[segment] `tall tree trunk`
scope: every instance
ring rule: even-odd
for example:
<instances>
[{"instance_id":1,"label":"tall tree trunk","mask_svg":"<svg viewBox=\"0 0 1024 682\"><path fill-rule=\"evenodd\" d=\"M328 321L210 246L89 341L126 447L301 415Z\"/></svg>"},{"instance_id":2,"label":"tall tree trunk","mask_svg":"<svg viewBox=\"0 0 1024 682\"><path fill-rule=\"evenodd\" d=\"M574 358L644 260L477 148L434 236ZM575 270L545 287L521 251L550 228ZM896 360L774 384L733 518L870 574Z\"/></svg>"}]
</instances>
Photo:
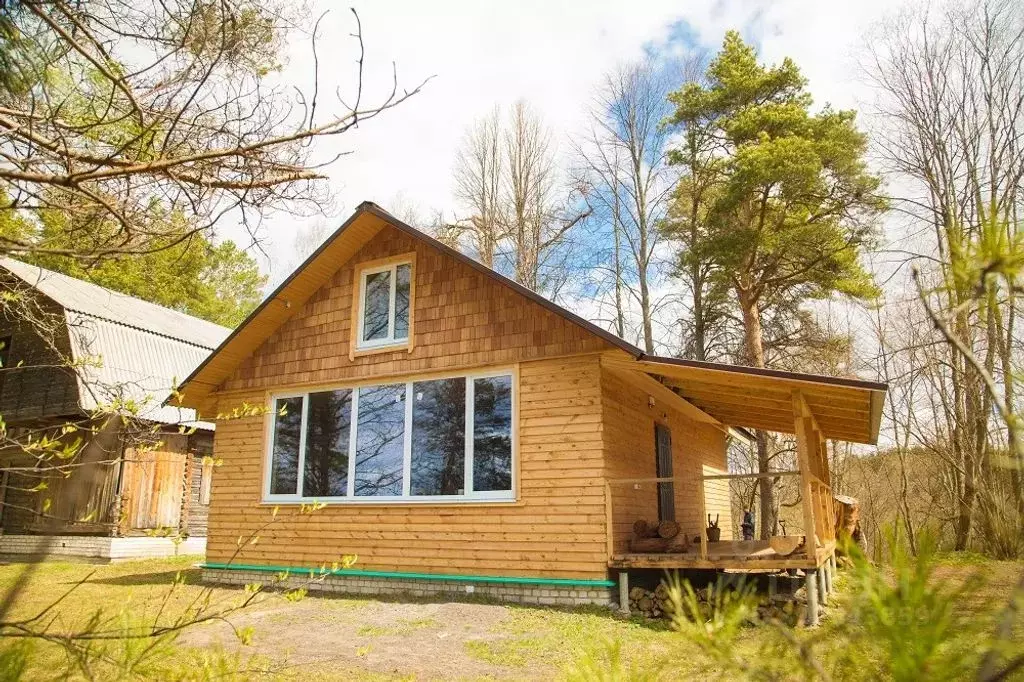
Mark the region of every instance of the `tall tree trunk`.
<instances>
[{"instance_id":1,"label":"tall tree trunk","mask_svg":"<svg viewBox=\"0 0 1024 682\"><path fill-rule=\"evenodd\" d=\"M737 286L736 291L740 306L744 325L744 338L746 358L749 365L760 368L765 368L762 329L757 299L750 290ZM760 491L760 511L761 523L760 536L762 540L769 539L774 533L776 523L774 505L774 480L762 477L759 481ZM759 473L767 473L770 469L767 434L760 429L755 432Z\"/></svg>"},{"instance_id":2,"label":"tall tree trunk","mask_svg":"<svg viewBox=\"0 0 1024 682\"><path fill-rule=\"evenodd\" d=\"M616 333L621 338L625 338L625 314L623 300L622 262L621 251L621 228L619 218L619 200L616 188L614 204L613 226L614 248L614 275L615 279L614 290L616 317Z\"/></svg>"},{"instance_id":3,"label":"tall tree trunk","mask_svg":"<svg viewBox=\"0 0 1024 682\"><path fill-rule=\"evenodd\" d=\"M638 282L640 290L640 298L645 352L653 354L654 352L650 294L647 273L647 268L645 263L637 263L642 266L638 268ZM641 253L647 254L647 238L646 231L642 231L640 237L640 247Z\"/></svg>"},{"instance_id":4,"label":"tall tree trunk","mask_svg":"<svg viewBox=\"0 0 1024 682\"><path fill-rule=\"evenodd\" d=\"M706 336L706 324L703 295L704 284L700 264L695 263L691 269L691 280L694 284L692 293L693 299L693 339L692 343L694 360L707 361Z\"/></svg>"}]
</instances>

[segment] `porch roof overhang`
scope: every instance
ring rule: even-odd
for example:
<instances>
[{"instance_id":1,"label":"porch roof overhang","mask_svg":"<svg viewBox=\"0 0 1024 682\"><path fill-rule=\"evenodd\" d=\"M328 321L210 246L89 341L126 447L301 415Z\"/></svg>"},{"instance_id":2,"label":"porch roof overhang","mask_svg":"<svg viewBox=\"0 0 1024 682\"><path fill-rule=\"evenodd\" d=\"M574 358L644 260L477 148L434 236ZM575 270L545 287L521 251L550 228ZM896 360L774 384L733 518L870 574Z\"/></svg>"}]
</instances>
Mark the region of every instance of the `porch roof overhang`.
<instances>
[{"instance_id":1,"label":"porch roof overhang","mask_svg":"<svg viewBox=\"0 0 1024 682\"><path fill-rule=\"evenodd\" d=\"M623 353L616 353L606 361L621 369L642 372L653 377L685 400L725 426L750 428L790 434L795 433L794 394L799 393L808 406L825 438L868 444L877 444L886 384L856 379L729 365L647 355L632 358Z\"/></svg>"}]
</instances>

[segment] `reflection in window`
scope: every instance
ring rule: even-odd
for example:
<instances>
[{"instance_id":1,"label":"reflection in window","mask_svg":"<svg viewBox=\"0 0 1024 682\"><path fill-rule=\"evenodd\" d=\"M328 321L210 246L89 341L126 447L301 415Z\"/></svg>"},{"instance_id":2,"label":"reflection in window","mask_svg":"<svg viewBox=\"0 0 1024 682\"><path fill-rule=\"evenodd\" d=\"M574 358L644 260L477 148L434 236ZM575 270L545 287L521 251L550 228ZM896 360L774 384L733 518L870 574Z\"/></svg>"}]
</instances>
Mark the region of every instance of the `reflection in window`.
<instances>
[{"instance_id":1,"label":"reflection in window","mask_svg":"<svg viewBox=\"0 0 1024 682\"><path fill-rule=\"evenodd\" d=\"M310 394L307 418L306 449L304 464L303 495L309 497L343 496L347 494L351 398L352 392L349 388Z\"/></svg>"},{"instance_id":2,"label":"reflection in window","mask_svg":"<svg viewBox=\"0 0 1024 682\"><path fill-rule=\"evenodd\" d=\"M465 463L465 378L455 378L413 383L411 473L411 495L458 495L464 493Z\"/></svg>"},{"instance_id":3,"label":"reflection in window","mask_svg":"<svg viewBox=\"0 0 1024 682\"><path fill-rule=\"evenodd\" d=\"M390 270L366 275L364 284L363 319L363 330L362 341L368 341L389 338L389 321L391 298Z\"/></svg>"},{"instance_id":4,"label":"reflection in window","mask_svg":"<svg viewBox=\"0 0 1024 682\"><path fill-rule=\"evenodd\" d=\"M409 310L411 266L407 264L397 265L396 272L395 326L394 335L395 340L403 340L408 338L409 328Z\"/></svg>"},{"instance_id":5,"label":"reflection in window","mask_svg":"<svg viewBox=\"0 0 1024 682\"><path fill-rule=\"evenodd\" d=\"M270 494L297 494L297 480L303 396L289 397L275 400L275 419L271 471Z\"/></svg>"},{"instance_id":6,"label":"reflection in window","mask_svg":"<svg viewBox=\"0 0 1024 682\"><path fill-rule=\"evenodd\" d=\"M406 384L389 385L359 388L355 464L355 496L402 495L402 489Z\"/></svg>"},{"instance_id":7,"label":"reflection in window","mask_svg":"<svg viewBox=\"0 0 1024 682\"><path fill-rule=\"evenodd\" d=\"M473 478L473 491L511 491L512 479L512 379L510 375L474 379Z\"/></svg>"}]
</instances>

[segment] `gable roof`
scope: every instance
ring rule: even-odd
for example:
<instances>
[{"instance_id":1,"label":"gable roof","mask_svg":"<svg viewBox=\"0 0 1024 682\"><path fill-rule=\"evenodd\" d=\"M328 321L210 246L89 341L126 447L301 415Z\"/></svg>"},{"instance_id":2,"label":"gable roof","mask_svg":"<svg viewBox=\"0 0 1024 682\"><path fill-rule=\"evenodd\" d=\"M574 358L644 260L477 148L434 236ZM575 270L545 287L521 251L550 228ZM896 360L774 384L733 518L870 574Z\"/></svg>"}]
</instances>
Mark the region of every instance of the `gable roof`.
<instances>
[{"instance_id":1,"label":"gable roof","mask_svg":"<svg viewBox=\"0 0 1024 682\"><path fill-rule=\"evenodd\" d=\"M64 308L129 327L208 349L216 348L231 331L227 328L205 320L57 272L5 257L0 259L0 266L13 274Z\"/></svg>"},{"instance_id":2,"label":"gable roof","mask_svg":"<svg viewBox=\"0 0 1024 682\"><path fill-rule=\"evenodd\" d=\"M865 421L865 427L851 436L859 442L874 442L878 433L874 394L886 391L886 385L858 380L660 357L648 354L636 346L407 224L368 200L360 204L349 218L254 310L183 382L180 389L181 403L196 408L204 408L208 398L231 373L314 294L333 274L384 227L392 227L470 267L607 342L610 347L628 355L632 370L664 378L666 367L687 368L701 374L705 382L723 381L726 385L738 375L756 377L763 382L775 380L782 391L797 386L808 396L843 394L864 403L874 424ZM729 426L759 428L781 431L793 430L792 417L767 426L765 419L744 419L730 412L729 419L718 419ZM828 388L815 393L815 386ZM708 414L715 417L715 410L707 409ZM823 422L822 431L830 432Z\"/></svg>"},{"instance_id":3,"label":"gable roof","mask_svg":"<svg viewBox=\"0 0 1024 682\"><path fill-rule=\"evenodd\" d=\"M79 406L86 412L117 397L146 401L139 416L153 421L170 424L195 422L196 411L165 404L174 383L192 372L231 332L228 328L85 281L9 258L0 258L0 267L62 308L69 334L72 356L77 361L100 357L101 364L86 362L76 374L79 386ZM211 429L210 423L195 423L201 428Z\"/></svg>"}]
</instances>

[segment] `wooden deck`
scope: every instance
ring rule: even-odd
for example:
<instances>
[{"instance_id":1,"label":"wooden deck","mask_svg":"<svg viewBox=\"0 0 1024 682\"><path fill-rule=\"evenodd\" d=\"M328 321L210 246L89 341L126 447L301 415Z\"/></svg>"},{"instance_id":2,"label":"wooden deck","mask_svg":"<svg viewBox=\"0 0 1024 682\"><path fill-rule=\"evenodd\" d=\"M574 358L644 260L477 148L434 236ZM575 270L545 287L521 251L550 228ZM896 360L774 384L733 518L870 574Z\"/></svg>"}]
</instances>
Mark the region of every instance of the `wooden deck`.
<instances>
[{"instance_id":1,"label":"wooden deck","mask_svg":"<svg viewBox=\"0 0 1024 682\"><path fill-rule=\"evenodd\" d=\"M707 557L702 559L699 550L679 553L625 553L612 555L608 563L611 569L677 569L759 571L764 570L807 569L820 567L835 550L835 542L817 548L813 559L805 554L802 549L787 556L776 554L765 541L723 541L708 544Z\"/></svg>"},{"instance_id":2,"label":"wooden deck","mask_svg":"<svg viewBox=\"0 0 1024 682\"><path fill-rule=\"evenodd\" d=\"M736 570L779 570L789 568L818 568L836 549L835 542L817 548L813 560L801 550L787 556L777 554L764 542L723 541L719 543L708 543L708 558L701 558L698 550L686 552L648 554L630 553L612 555L608 562L609 568L642 568Z\"/></svg>"}]
</instances>

